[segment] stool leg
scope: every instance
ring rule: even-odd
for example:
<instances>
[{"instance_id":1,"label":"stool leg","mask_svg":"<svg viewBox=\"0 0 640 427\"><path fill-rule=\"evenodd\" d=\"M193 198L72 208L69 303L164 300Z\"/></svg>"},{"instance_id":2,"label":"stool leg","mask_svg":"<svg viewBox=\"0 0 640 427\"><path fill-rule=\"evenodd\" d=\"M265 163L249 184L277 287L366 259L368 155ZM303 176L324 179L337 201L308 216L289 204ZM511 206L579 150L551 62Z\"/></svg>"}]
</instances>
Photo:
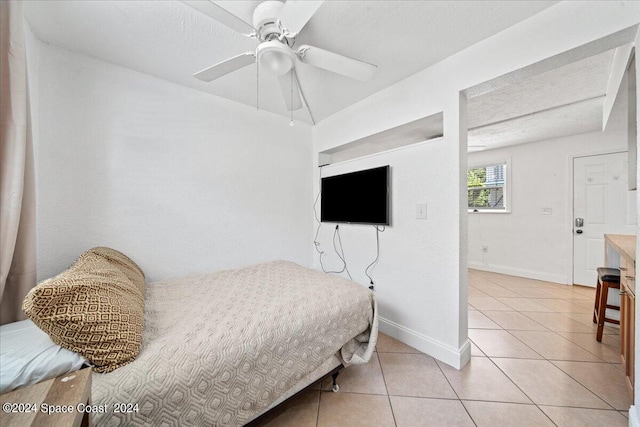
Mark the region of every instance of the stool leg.
<instances>
[{"instance_id":1,"label":"stool leg","mask_svg":"<svg viewBox=\"0 0 640 427\"><path fill-rule=\"evenodd\" d=\"M597 329L596 338L598 342L602 341L603 330L604 326L606 310L606 306L608 295L608 286L606 282L601 285L600 297L598 305L597 322Z\"/></svg>"},{"instance_id":2,"label":"stool leg","mask_svg":"<svg viewBox=\"0 0 640 427\"><path fill-rule=\"evenodd\" d=\"M599 308L599 302L601 290L601 284L599 278L597 280L597 284L595 298L594 308L593 319L593 323L597 323L597 318L596 313L598 312Z\"/></svg>"}]
</instances>

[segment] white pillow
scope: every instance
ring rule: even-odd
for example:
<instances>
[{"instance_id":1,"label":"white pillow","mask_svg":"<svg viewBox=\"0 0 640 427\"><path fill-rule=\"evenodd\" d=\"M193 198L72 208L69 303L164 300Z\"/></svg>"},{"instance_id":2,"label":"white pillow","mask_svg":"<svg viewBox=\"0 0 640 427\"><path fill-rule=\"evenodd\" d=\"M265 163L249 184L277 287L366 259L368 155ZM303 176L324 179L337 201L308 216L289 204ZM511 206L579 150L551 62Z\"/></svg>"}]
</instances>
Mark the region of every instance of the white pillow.
<instances>
[{"instance_id":1,"label":"white pillow","mask_svg":"<svg viewBox=\"0 0 640 427\"><path fill-rule=\"evenodd\" d=\"M71 372L79 370L87 362L85 358L76 353L63 348L53 342L47 334L36 326L31 320L24 320L0 326L0 393L4 393L20 387L33 384Z\"/></svg>"}]
</instances>

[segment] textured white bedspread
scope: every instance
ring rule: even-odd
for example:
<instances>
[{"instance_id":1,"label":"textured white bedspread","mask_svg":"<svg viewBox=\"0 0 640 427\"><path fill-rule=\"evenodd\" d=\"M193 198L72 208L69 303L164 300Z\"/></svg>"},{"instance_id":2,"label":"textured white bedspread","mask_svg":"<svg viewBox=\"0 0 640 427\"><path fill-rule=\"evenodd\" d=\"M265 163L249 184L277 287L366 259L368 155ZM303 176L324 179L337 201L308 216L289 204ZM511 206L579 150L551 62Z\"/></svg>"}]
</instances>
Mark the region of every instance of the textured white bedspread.
<instances>
[{"instance_id":1,"label":"textured white bedspread","mask_svg":"<svg viewBox=\"0 0 640 427\"><path fill-rule=\"evenodd\" d=\"M93 420L96 425L193 426L240 426L254 418L335 353L345 365L368 362L375 347L377 328L375 301L371 291L353 282L305 268L290 262L276 261L239 269L180 279L151 283L146 286L144 327L142 349L136 361L110 373L93 375L92 398L94 405L105 404L110 408L106 414L95 414ZM138 403L139 413L113 414L113 403Z\"/></svg>"}]
</instances>

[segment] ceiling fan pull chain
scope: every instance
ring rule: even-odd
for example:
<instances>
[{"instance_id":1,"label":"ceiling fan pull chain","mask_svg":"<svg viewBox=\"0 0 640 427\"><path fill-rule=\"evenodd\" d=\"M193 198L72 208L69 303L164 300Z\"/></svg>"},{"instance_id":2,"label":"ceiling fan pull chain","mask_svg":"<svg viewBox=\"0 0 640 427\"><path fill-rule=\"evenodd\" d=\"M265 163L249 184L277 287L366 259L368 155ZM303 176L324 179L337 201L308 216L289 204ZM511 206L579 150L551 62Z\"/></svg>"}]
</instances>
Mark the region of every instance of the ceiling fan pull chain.
<instances>
[{"instance_id":1,"label":"ceiling fan pull chain","mask_svg":"<svg viewBox=\"0 0 640 427\"><path fill-rule=\"evenodd\" d=\"M260 61L256 60L256 109L259 110L259 78L260 74L259 71L260 65Z\"/></svg>"},{"instance_id":2,"label":"ceiling fan pull chain","mask_svg":"<svg viewBox=\"0 0 640 427\"><path fill-rule=\"evenodd\" d=\"M290 126L292 127L294 126L293 117L293 89L294 79L293 81L294 75L294 70L291 70L290 73L290 79L291 85L290 83L291 91L291 107L292 105L290 116Z\"/></svg>"}]
</instances>

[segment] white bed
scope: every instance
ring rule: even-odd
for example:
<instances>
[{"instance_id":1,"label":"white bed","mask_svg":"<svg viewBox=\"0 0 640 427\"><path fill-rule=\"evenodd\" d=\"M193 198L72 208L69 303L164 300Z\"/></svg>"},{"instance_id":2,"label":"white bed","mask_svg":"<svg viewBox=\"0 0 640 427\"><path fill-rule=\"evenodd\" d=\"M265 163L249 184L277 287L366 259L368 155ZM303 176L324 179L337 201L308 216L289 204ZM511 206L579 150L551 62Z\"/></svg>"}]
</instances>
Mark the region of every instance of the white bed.
<instances>
[{"instance_id":1,"label":"white bed","mask_svg":"<svg viewBox=\"0 0 640 427\"><path fill-rule=\"evenodd\" d=\"M143 340L140 354L134 362L105 374L93 373L92 399L94 404L137 403L137 411L123 414L94 414L95 425L166 425L239 426L247 423L341 364L366 363L372 355L377 337L376 303L372 292L354 282L308 269L290 262L277 261L244 268L174 280L146 284Z\"/></svg>"}]
</instances>

